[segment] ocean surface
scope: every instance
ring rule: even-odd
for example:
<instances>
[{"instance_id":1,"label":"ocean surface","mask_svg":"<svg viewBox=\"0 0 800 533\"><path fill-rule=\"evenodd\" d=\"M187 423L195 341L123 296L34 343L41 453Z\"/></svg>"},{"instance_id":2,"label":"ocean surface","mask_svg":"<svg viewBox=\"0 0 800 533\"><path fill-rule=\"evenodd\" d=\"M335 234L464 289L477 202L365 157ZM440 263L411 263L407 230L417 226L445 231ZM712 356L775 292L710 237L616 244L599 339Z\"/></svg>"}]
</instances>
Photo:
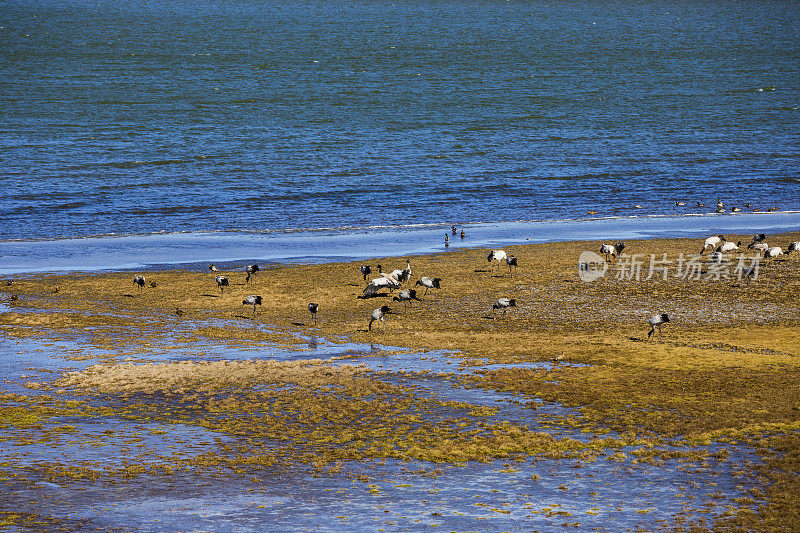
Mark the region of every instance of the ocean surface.
<instances>
[{"instance_id":1,"label":"ocean surface","mask_svg":"<svg viewBox=\"0 0 800 533\"><path fill-rule=\"evenodd\" d=\"M470 236L492 227L497 240L514 227L593 218L654 222L668 215L678 229L729 227L732 215L714 215L717 198L748 213L773 209L784 213L773 219L754 213L741 228L800 228L800 155L800 10L795 2L398 1L134 0L5 0L0 15L0 271L153 263L138 251L169 241L160 254L171 262L273 257L277 254L245 247L253 235L279 235L299 247L285 257L367 255L380 249L359 239L429 229L424 247L417 235L401 253L439 246L449 224L467 225ZM70 248L75 257L91 258L110 239L120 258L47 263L56 249ZM307 251L301 239L332 243L343 235L356 244ZM213 243L227 243L223 253Z\"/></svg>"}]
</instances>

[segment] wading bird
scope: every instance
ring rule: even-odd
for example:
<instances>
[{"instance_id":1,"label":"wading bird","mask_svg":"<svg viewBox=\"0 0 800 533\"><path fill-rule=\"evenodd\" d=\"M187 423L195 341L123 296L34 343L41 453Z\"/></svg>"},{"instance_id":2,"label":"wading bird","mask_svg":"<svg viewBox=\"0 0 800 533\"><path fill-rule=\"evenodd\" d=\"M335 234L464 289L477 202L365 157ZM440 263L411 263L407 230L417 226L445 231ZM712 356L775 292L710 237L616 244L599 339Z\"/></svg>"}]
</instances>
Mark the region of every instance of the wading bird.
<instances>
[{"instance_id":1,"label":"wading bird","mask_svg":"<svg viewBox=\"0 0 800 533\"><path fill-rule=\"evenodd\" d=\"M246 278L246 282L249 283L251 278L251 276L253 276L260 270L258 265L257 264L253 264L251 265L247 265L245 269L247 274Z\"/></svg>"},{"instance_id":2,"label":"wading bird","mask_svg":"<svg viewBox=\"0 0 800 533\"><path fill-rule=\"evenodd\" d=\"M507 253L503 250L492 250L487 256L487 260L490 264L494 261L497 261L498 269L498 274L500 270L500 265L501 261L504 261L507 257ZM490 273L493 269L493 265L491 265Z\"/></svg>"},{"instance_id":3,"label":"wading bird","mask_svg":"<svg viewBox=\"0 0 800 533\"><path fill-rule=\"evenodd\" d=\"M399 301L404 303L404 311L406 308L406 306L411 306L413 312L413 300L421 301L417 296L416 290L412 289L406 289L399 292L398 295L393 298L393 301Z\"/></svg>"},{"instance_id":4,"label":"wading bird","mask_svg":"<svg viewBox=\"0 0 800 533\"><path fill-rule=\"evenodd\" d=\"M517 258L514 256L510 256L506 258L506 262L509 268L509 271L512 277L516 272L518 264L517 262ZM512 266L513 268L513 274L512 271Z\"/></svg>"},{"instance_id":5,"label":"wading bird","mask_svg":"<svg viewBox=\"0 0 800 533\"><path fill-rule=\"evenodd\" d=\"M741 246L741 241L734 243L729 241L723 243L717 250L718 252L723 253L728 253L739 249L740 244Z\"/></svg>"},{"instance_id":6,"label":"wading bird","mask_svg":"<svg viewBox=\"0 0 800 533\"><path fill-rule=\"evenodd\" d=\"M257 295L249 295L242 301L242 305L253 305L253 319L255 316L256 310L256 306L262 305L262 297Z\"/></svg>"},{"instance_id":7,"label":"wading bird","mask_svg":"<svg viewBox=\"0 0 800 533\"><path fill-rule=\"evenodd\" d=\"M707 248L711 247L712 251L721 243L726 241L725 237L721 235L716 235L705 239L703 247L700 253L701 255Z\"/></svg>"},{"instance_id":8,"label":"wading bird","mask_svg":"<svg viewBox=\"0 0 800 533\"><path fill-rule=\"evenodd\" d=\"M372 311L368 328L371 332L372 324L374 321L379 320L382 324L384 331L385 329L385 323L384 316L391 313L389 306L383 304L383 306Z\"/></svg>"},{"instance_id":9,"label":"wading bird","mask_svg":"<svg viewBox=\"0 0 800 533\"><path fill-rule=\"evenodd\" d=\"M415 286L422 286L426 288L426 290L423 296L427 294L429 290L434 288L436 289L440 289L440 283L441 279L439 278L422 277L416 282Z\"/></svg>"},{"instance_id":10,"label":"wading bird","mask_svg":"<svg viewBox=\"0 0 800 533\"><path fill-rule=\"evenodd\" d=\"M500 298L492 305L492 314L494 317L494 312L498 309L503 309L503 314L505 315L508 307L516 307L516 303L515 299L504 298Z\"/></svg>"},{"instance_id":11,"label":"wading bird","mask_svg":"<svg viewBox=\"0 0 800 533\"><path fill-rule=\"evenodd\" d=\"M787 256L796 251L798 252L798 259L800 262L800 241L796 241L789 244L786 254Z\"/></svg>"},{"instance_id":12,"label":"wading bird","mask_svg":"<svg viewBox=\"0 0 800 533\"><path fill-rule=\"evenodd\" d=\"M309 303L308 305L308 309L311 314L315 325L317 322L317 314L319 306L317 303Z\"/></svg>"},{"instance_id":13,"label":"wading bird","mask_svg":"<svg viewBox=\"0 0 800 533\"><path fill-rule=\"evenodd\" d=\"M363 291L363 297L371 297L376 295L378 291L384 288L390 289L390 292L400 287L399 281L388 277L374 278Z\"/></svg>"},{"instance_id":14,"label":"wading bird","mask_svg":"<svg viewBox=\"0 0 800 533\"><path fill-rule=\"evenodd\" d=\"M225 287L229 287L229 281L227 277L225 276L217 276L216 275L215 280L221 292L221 294L224 294L224 289Z\"/></svg>"},{"instance_id":15,"label":"wading bird","mask_svg":"<svg viewBox=\"0 0 800 533\"><path fill-rule=\"evenodd\" d=\"M367 276L372 273L372 270L370 265L363 265L359 268L362 274L364 282L365 281Z\"/></svg>"},{"instance_id":16,"label":"wading bird","mask_svg":"<svg viewBox=\"0 0 800 533\"><path fill-rule=\"evenodd\" d=\"M660 341L662 337L661 326L663 323L667 323L670 321L668 316L665 312L661 314L653 315L648 321L651 327L650 331L648 333L648 341L650 340L652 335L655 331L656 326L658 326L659 334Z\"/></svg>"},{"instance_id":17,"label":"wading bird","mask_svg":"<svg viewBox=\"0 0 800 533\"><path fill-rule=\"evenodd\" d=\"M778 247L772 247L767 249L764 253L764 257L770 259L770 260L783 254L782 248Z\"/></svg>"},{"instance_id":18,"label":"wading bird","mask_svg":"<svg viewBox=\"0 0 800 533\"><path fill-rule=\"evenodd\" d=\"M620 242L613 245L603 244L600 249L600 253L605 255L608 262L610 256L615 259L625 248L625 243Z\"/></svg>"},{"instance_id":19,"label":"wading bird","mask_svg":"<svg viewBox=\"0 0 800 533\"><path fill-rule=\"evenodd\" d=\"M460 233L460 237L462 240L465 239L465 231L462 229Z\"/></svg>"},{"instance_id":20,"label":"wading bird","mask_svg":"<svg viewBox=\"0 0 800 533\"><path fill-rule=\"evenodd\" d=\"M766 238L766 235L762 233L763 234L757 234L753 236L753 238L752 242L748 245L748 249L753 249L756 244L764 242Z\"/></svg>"},{"instance_id":21,"label":"wading bird","mask_svg":"<svg viewBox=\"0 0 800 533\"><path fill-rule=\"evenodd\" d=\"M146 284L145 277L140 275L136 275L133 280L133 284L137 285L140 292L145 285Z\"/></svg>"}]
</instances>

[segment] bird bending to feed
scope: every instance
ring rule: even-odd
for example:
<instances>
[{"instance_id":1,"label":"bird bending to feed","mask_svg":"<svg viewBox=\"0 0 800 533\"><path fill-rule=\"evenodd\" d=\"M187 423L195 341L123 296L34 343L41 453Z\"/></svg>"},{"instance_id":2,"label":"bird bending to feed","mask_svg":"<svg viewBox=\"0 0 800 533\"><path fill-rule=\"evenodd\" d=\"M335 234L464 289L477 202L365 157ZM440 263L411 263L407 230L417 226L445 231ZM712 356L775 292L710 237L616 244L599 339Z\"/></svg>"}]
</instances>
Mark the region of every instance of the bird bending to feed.
<instances>
[{"instance_id":1,"label":"bird bending to feed","mask_svg":"<svg viewBox=\"0 0 800 533\"><path fill-rule=\"evenodd\" d=\"M499 309L503 309L503 314L505 315L508 307L516 307L516 303L515 299L504 298L500 298L492 305L492 315L494 316L495 310Z\"/></svg>"},{"instance_id":2,"label":"bird bending to feed","mask_svg":"<svg viewBox=\"0 0 800 533\"><path fill-rule=\"evenodd\" d=\"M393 301L399 301L404 303L404 310L408 304L413 309L413 300L421 301L417 296L416 290L412 289L404 289L398 293L398 296L393 297Z\"/></svg>"},{"instance_id":3,"label":"bird bending to feed","mask_svg":"<svg viewBox=\"0 0 800 533\"><path fill-rule=\"evenodd\" d=\"M379 290L386 288L390 289L390 292L401 286L399 281L393 278L387 277L382 277L380 278L376 278L371 281L363 291L363 296L368 297L375 296Z\"/></svg>"},{"instance_id":4,"label":"bird bending to feed","mask_svg":"<svg viewBox=\"0 0 800 533\"><path fill-rule=\"evenodd\" d=\"M648 321L652 329L648 332L648 341L651 337L655 330L656 326L658 326L659 333L659 337L661 340L661 324L670 322L668 315L665 313L661 314L653 315Z\"/></svg>"},{"instance_id":5,"label":"bird bending to feed","mask_svg":"<svg viewBox=\"0 0 800 533\"><path fill-rule=\"evenodd\" d=\"M499 273L500 267L500 263L506 259L508 254L503 250L492 250L487 256L487 262L492 263L493 261L497 261L498 271ZM491 266L493 270L493 265L491 265Z\"/></svg>"},{"instance_id":6,"label":"bird bending to feed","mask_svg":"<svg viewBox=\"0 0 800 533\"><path fill-rule=\"evenodd\" d=\"M441 279L439 278L422 277L416 282L415 286L422 286L426 288L426 290L423 296L428 294L428 290L435 288L436 289L440 289L440 283Z\"/></svg>"},{"instance_id":7,"label":"bird bending to feed","mask_svg":"<svg viewBox=\"0 0 800 533\"><path fill-rule=\"evenodd\" d=\"M378 274L383 277L391 280L396 283L399 283L399 279L394 275L394 272L399 272L399 270L396 270L392 272L387 273L382 271L382 266L383 265L379 264L377 265L378 269Z\"/></svg>"},{"instance_id":8,"label":"bird bending to feed","mask_svg":"<svg viewBox=\"0 0 800 533\"><path fill-rule=\"evenodd\" d=\"M262 305L262 297L257 295L249 295L242 301L242 305L253 305L253 319L256 312L256 305Z\"/></svg>"},{"instance_id":9,"label":"bird bending to feed","mask_svg":"<svg viewBox=\"0 0 800 533\"><path fill-rule=\"evenodd\" d=\"M253 276L260 270L258 265L257 264L253 264L251 265L247 265L246 268L247 277L246 278L246 282L250 282L251 276Z\"/></svg>"},{"instance_id":10,"label":"bird bending to feed","mask_svg":"<svg viewBox=\"0 0 800 533\"><path fill-rule=\"evenodd\" d=\"M771 259L783 254L783 252L782 248L778 247L772 247L767 249L764 253L764 257L770 259Z\"/></svg>"},{"instance_id":11,"label":"bird bending to feed","mask_svg":"<svg viewBox=\"0 0 800 533\"><path fill-rule=\"evenodd\" d=\"M707 248L711 247L712 251L721 243L726 241L725 237L721 235L716 235L705 239L703 248L701 250L700 254L702 254Z\"/></svg>"},{"instance_id":12,"label":"bird bending to feed","mask_svg":"<svg viewBox=\"0 0 800 533\"><path fill-rule=\"evenodd\" d=\"M146 281L145 282L145 277L140 275L136 275L133 280L133 284L137 285L140 291L145 285Z\"/></svg>"},{"instance_id":13,"label":"bird bending to feed","mask_svg":"<svg viewBox=\"0 0 800 533\"><path fill-rule=\"evenodd\" d=\"M752 242L748 245L748 249L750 249L754 248L756 244L764 242L766 238L766 235L762 233L763 234L757 234L753 236L753 238Z\"/></svg>"},{"instance_id":14,"label":"bird bending to feed","mask_svg":"<svg viewBox=\"0 0 800 533\"><path fill-rule=\"evenodd\" d=\"M721 264L723 261L723 253L720 251L713 251L711 255L711 261L716 264Z\"/></svg>"},{"instance_id":15,"label":"bird bending to feed","mask_svg":"<svg viewBox=\"0 0 800 533\"><path fill-rule=\"evenodd\" d=\"M738 250L740 245L741 245L741 241L735 243L728 241L721 244L717 250L718 252L722 253L726 253Z\"/></svg>"},{"instance_id":16,"label":"bird bending to feed","mask_svg":"<svg viewBox=\"0 0 800 533\"><path fill-rule=\"evenodd\" d=\"M365 281L367 276L372 273L372 270L370 265L363 265L359 268L362 274L364 282Z\"/></svg>"},{"instance_id":17,"label":"bird bending to feed","mask_svg":"<svg viewBox=\"0 0 800 533\"><path fill-rule=\"evenodd\" d=\"M613 245L603 244L600 249L600 253L605 255L608 262L610 256L615 259L625 248L625 243L620 242Z\"/></svg>"},{"instance_id":18,"label":"bird bending to feed","mask_svg":"<svg viewBox=\"0 0 800 533\"><path fill-rule=\"evenodd\" d=\"M213 272L217 272L218 270L218 269L212 262L209 266L209 270Z\"/></svg>"},{"instance_id":19,"label":"bird bending to feed","mask_svg":"<svg viewBox=\"0 0 800 533\"><path fill-rule=\"evenodd\" d=\"M383 306L372 311L370 320L368 328L371 332L372 324L374 321L379 320L382 324L384 331L385 329L385 323L384 316L391 313L389 306L383 304Z\"/></svg>"},{"instance_id":20,"label":"bird bending to feed","mask_svg":"<svg viewBox=\"0 0 800 533\"><path fill-rule=\"evenodd\" d=\"M765 242L759 242L752 245L751 245L754 250L759 253L763 254L769 249L769 245Z\"/></svg>"},{"instance_id":21,"label":"bird bending to feed","mask_svg":"<svg viewBox=\"0 0 800 533\"><path fill-rule=\"evenodd\" d=\"M319 306L317 303L309 303L308 305L308 309L312 316L315 324L317 323L317 314Z\"/></svg>"},{"instance_id":22,"label":"bird bending to feed","mask_svg":"<svg viewBox=\"0 0 800 533\"><path fill-rule=\"evenodd\" d=\"M517 259L515 256L510 256L506 258L506 262L508 266L510 274L513 277L514 272L515 274L518 266ZM512 266L513 268L513 274L512 272Z\"/></svg>"},{"instance_id":23,"label":"bird bending to feed","mask_svg":"<svg viewBox=\"0 0 800 533\"><path fill-rule=\"evenodd\" d=\"M222 294L224 294L224 287L228 287L229 285L229 281L227 277L225 276L217 276L216 275L215 280Z\"/></svg>"},{"instance_id":24,"label":"bird bending to feed","mask_svg":"<svg viewBox=\"0 0 800 533\"><path fill-rule=\"evenodd\" d=\"M790 243L787 249L786 255L790 255L793 252L797 251L798 253L798 259L800 262L800 241L796 241L791 243Z\"/></svg>"}]
</instances>

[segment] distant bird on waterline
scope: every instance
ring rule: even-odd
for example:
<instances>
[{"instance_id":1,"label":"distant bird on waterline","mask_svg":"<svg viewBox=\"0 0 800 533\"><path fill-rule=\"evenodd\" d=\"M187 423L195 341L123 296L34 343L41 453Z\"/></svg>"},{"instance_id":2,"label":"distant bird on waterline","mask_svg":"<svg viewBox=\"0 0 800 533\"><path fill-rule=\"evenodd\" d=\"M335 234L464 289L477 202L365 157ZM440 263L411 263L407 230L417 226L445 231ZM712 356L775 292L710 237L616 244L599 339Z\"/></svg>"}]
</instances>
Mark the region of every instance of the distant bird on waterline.
<instances>
[{"instance_id":1,"label":"distant bird on waterline","mask_svg":"<svg viewBox=\"0 0 800 533\"><path fill-rule=\"evenodd\" d=\"M684 206L686 205L685 202L680 201L676 201L675 204L677 206Z\"/></svg>"},{"instance_id":2,"label":"distant bird on waterline","mask_svg":"<svg viewBox=\"0 0 800 533\"><path fill-rule=\"evenodd\" d=\"M508 307L516 307L516 303L515 299L504 298L500 298L492 305L492 314L494 317L494 312L498 309L503 309L503 314L505 315Z\"/></svg>"},{"instance_id":3,"label":"distant bird on waterline","mask_svg":"<svg viewBox=\"0 0 800 533\"><path fill-rule=\"evenodd\" d=\"M460 237L462 241L463 240L465 239L465 231L462 229L460 233Z\"/></svg>"},{"instance_id":4,"label":"distant bird on waterline","mask_svg":"<svg viewBox=\"0 0 800 533\"><path fill-rule=\"evenodd\" d=\"M762 233L763 234L757 234L753 236L753 238L752 242L748 245L748 249L752 249L757 244L765 241L766 237L766 235Z\"/></svg>"},{"instance_id":5,"label":"distant bird on waterline","mask_svg":"<svg viewBox=\"0 0 800 533\"><path fill-rule=\"evenodd\" d=\"M209 270L213 272L217 272L218 270L218 268L212 263L208 266Z\"/></svg>"},{"instance_id":6,"label":"distant bird on waterline","mask_svg":"<svg viewBox=\"0 0 800 533\"><path fill-rule=\"evenodd\" d=\"M457 233L457 228L454 226L451 227L452 233L454 235L458 234Z\"/></svg>"},{"instance_id":7,"label":"distant bird on waterline","mask_svg":"<svg viewBox=\"0 0 800 533\"><path fill-rule=\"evenodd\" d=\"M517 258L514 256L510 256L506 258L506 262L509 268L509 271L512 277L516 272L518 264L517 262ZM512 266L513 268L513 273L511 273L512 271Z\"/></svg>"},{"instance_id":8,"label":"distant bird on waterline","mask_svg":"<svg viewBox=\"0 0 800 533\"><path fill-rule=\"evenodd\" d=\"M308 309L311 314L315 325L317 322L317 314L319 306L318 303L309 303L308 305Z\"/></svg>"},{"instance_id":9,"label":"distant bird on waterline","mask_svg":"<svg viewBox=\"0 0 800 533\"><path fill-rule=\"evenodd\" d=\"M448 247L449 245L449 236L446 232L444 235L444 239L445 247Z\"/></svg>"},{"instance_id":10,"label":"distant bird on waterline","mask_svg":"<svg viewBox=\"0 0 800 533\"><path fill-rule=\"evenodd\" d=\"M360 268L363 278L364 281L366 281L367 276L371 274L372 270L370 265L362 265Z\"/></svg>"},{"instance_id":11,"label":"distant bird on waterline","mask_svg":"<svg viewBox=\"0 0 800 533\"><path fill-rule=\"evenodd\" d=\"M257 264L253 264L251 265L247 265L245 269L247 274L246 281L246 282L250 283L251 276L253 276L260 270L258 265Z\"/></svg>"},{"instance_id":12,"label":"distant bird on waterline","mask_svg":"<svg viewBox=\"0 0 800 533\"><path fill-rule=\"evenodd\" d=\"M382 324L384 331L385 329L385 322L384 318L386 314L392 313L388 305L383 305L383 306L372 311L368 328L371 332L372 324L374 321L379 320Z\"/></svg>"},{"instance_id":13,"label":"distant bird on waterline","mask_svg":"<svg viewBox=\"0 0 800 533\"><path fill-rule=\"evenodd\" d=\"M426 290L423 296L427 294L429 290L434 288L436 289L440 289L440 285L441 279L439 278L422 277L416 282L415 286L422 286L426 288Z\"/></svg>"},{"instance_id":14,"label":"distant bird on waterline","mask_svg":"<svg viewBox=\"0 0 800 533\"><path fill-rule=\"evenodd\" d=\"M256 306L262 305L262 297L257 295L249 295L242 301L242 305L253 305L253 319L256 312Z\"/></svg>"},{"instance_id":15,"label":"distant bird on waterline","mask_svg":"<svg viewBox=\"0 0 800 533\"><path fill-rule=\"evenodd\" d=\"M651 327L650 331L648 333L648 341L650 340L652 335L655 331L656 326L658 326L659 334L659 339L662 339L661 324L670 322L668 315L665 313L654 315L647 321Z\"/></svg>"},{"instance_id":16,"label":"distant bird on waterline","mask_svg":"<svg viewBox=\"0 0 800 533\"><path fill-rule=\"evenodd\" d=\"M137 285L140 292L145 285L146 284L145 277L140 275L136 275L133 280L133 284Z\"/></svg>"},{"instance_id":17,"label":"distant bird on waterline","mask_svg":"<svg viewBox=\"0 0 800 533\"><path fill-rule=\"evenodd\" d=\"M701 202L697 201L696 203L696 207L705 207L705 204Z\"/></svg>"},{"instance_id":18,"label":"distant bird on waterline","mask_svg":"<svg viewBox=\"0 0 800 533\"><path fill-rule=\"evenodd\" d=\"M393 301L399 301L404 303L404 311L406 308L406 306L411 306L413 311L413 300L421 301L417 296L416 290L412 289L404 289L398 293L398 296L393 297Z\"/></svg>"},{"instance_id":19,"label":"distant bird on waterline","mask_svg":"<svg viewBox=\"0 0 800 533\"><path fill-rule=\"evenodd\" d=\"M700 252L701 255L707 248L711 247L713 251L721 242L726 242L726 238L721 235L716 235L705 239L703 247Z\"/></svg>"},{"instance_id":20,"label":"distant bird on waterline","mask_svg":"<svg viewBox=\"0 0 800 533\"><path fill-rule=\"evenodd\" d=\"M216 275L215 280L221 292L221 294L224 294L224 289L225 287L229 287L229 281L227 277L225 276L217 276Z\"/></svg>"},{"instance_id":21,"label":"distant bird on waterline","mask_svg":"<svg viewBox=\"0 0 800 533\"><path fill-rule=\"evenodd\" d=\"M487 260L490 264L490 273L493 269L492 261L497 261L498 273L500 269L500 262L506 260L507 256L506 252L503 250L492 250L487 256Z\"/></svg>"}]
</instances>

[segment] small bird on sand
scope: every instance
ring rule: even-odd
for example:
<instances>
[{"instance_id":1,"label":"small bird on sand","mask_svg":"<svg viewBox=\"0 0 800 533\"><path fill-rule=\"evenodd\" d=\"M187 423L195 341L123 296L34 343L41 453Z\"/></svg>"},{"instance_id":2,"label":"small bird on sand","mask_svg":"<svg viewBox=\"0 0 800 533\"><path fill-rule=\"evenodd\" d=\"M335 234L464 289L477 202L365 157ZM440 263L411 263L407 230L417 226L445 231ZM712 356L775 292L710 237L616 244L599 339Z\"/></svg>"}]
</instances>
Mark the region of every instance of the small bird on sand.
<instances>
[{"instance_id":1,"label":"small bird on sand","mask_svg":"<svg viewBox=\"0 0 800 533\"><path fill-rule=\"evenodd\" d=\"M654 333L656 326L658 326L659 334L659 339L661 339L661 324L670 322L668 315L665 313L654 315L647 321L651 327L650 331L648 333L648 340L650 340L653 333Z\"/></svg>"},{"instance_id":2,"label":"small bird on sand","mask_svg":"<svg viewBox=\"0 0 800 533\"><path fill-rule=\"evenodd\" d=\"M309 303L308 305L308 309L311 314L315 325L317 322L317 314L319 306L318 303Z\"/></svg>"},{"instance_id":3,"label":"small bird on sand","mask_svg":"<svg viewBox=\"0 0 800 533\"><path fill-rule=\"evenodd\" d=\"M392 313L388 305L383 305L383 306L372 311L370 321L368 327L371 332L372 324L374 321L379 320L382 324L383 329L385 330L385 324L384 315Z\"/></svg>"},{"instance_id":4,"label":"small bird on sand","mask_svg":"<svg viewBox=\"0 0 800 533\"><path fill-rule=\"evenodd\" d=\"M17 301L18 299L18 295L14 294L10 297L11 302L12 301Z\"/></svg>"},{"instance_id":5,"label":"small bird on sand","mask_svg":"<svg viewBox=\"0 0 800 533\"><path fill-rule=\"evenodd\" d=\"M262 305L262 297L257 295L249 295L242 301L242 305L253 305L253 318L255 317L256 309L256 305Z\"/></svg>"},{"instance_id":6,"label":"small bird on sand","mask_svg":"<svg viewBox=\"0 0 800 533\"><path fill-rule=\"evenodd\" d=\"M516 300L512 298L513 299L505 298L498 298L496 302L492 307L492 314L494 317L494 312L498 309L503 309L503 314L505 315L508 307L516 307Z\"/></svg>"},{"instance_id":7,"label":"small bird on sand","mask_svg":"<svg viewBox=\"0 0 800 533\"><path fill-rule=\"evenodd\" d=\"M393 301L400 301L404 303L404 310L407 306L411 306L413 311L413 300L421 301L417 296L417 292L413 289L404 289L398 293L398 296L393 297Z\"/></svg>"},{"instance_id":8,"label":"small bird on sand","mask_svg":"<svg viewBox=\"0 0 800 533\"><path fill-rule=\"evenodd\" d=\"M253 276L260 270L258 265L257 264L253 264L251 265L247 265L246 268L246 274L247 272L246 281L249 283L252 276Z\"/></svg>"},{"instance_id":9,"label":"small bird on sand","mask_svg":"<svg viewBox=\"0 0 800 533\"><path fill-rule=\"evenodd\" d=\"M155 288L158 286L157 282L151 281L150 283L150 287Z\"/></svg>"},{"instance_id":10,"label":"small bird on sand","mask_svg":"<svg viewBox=\"0 0 800 533\"><path fill-rule=\"evenodd\" d=\"M145 277L140 275L136 275L133 280L133 284L137 285L138 288L141 292L141 290L145 285L146 284Z\"/></svg>"},{"instance_id":11,"label":"small bird on sand","mask_svg":"<svg viewBox=\"0 0 800 533\"><path fill-rule=\"evenodd\" d=\"M225 287L229 287L229 281L227 277L225 276L217 276L214 278L221 292L221 294L224 294L224 289Z\"/></svg>"}]
</instances>

